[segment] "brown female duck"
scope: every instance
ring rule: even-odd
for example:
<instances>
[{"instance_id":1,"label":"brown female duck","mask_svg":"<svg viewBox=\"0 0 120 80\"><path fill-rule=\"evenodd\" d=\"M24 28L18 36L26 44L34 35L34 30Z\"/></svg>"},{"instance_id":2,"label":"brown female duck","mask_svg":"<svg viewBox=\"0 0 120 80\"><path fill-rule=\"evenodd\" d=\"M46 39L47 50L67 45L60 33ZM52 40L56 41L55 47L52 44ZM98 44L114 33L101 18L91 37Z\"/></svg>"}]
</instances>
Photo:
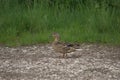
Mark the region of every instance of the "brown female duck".
<instances>
[{"instance_id":1,"label":"brown female duck","mask_svg":"<svg viewBox=\"0 0 120 80\"><path fill-rule=\"evenodd\" d=\"M62 53L63 54L63 58L67 57L67 53L73 52L77 49L75 49L77 45L78 47L79 45L68 44L60 42L60 35L57 33L53 33L52 35L54 39L53 43L52 41L52 46L55 51L59 53Z\"/></svg>"}]
</instances>

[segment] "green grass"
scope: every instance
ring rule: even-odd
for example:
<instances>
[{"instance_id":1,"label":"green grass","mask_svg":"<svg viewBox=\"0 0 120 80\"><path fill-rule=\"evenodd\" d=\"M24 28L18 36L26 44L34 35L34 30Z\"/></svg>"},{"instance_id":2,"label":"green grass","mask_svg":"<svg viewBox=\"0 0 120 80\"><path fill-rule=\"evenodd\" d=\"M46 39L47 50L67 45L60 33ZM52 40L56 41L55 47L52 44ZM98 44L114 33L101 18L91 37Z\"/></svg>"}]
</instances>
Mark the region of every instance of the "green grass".
<instances>
[{"instance_id":1,"label":"green grass","mask_svg":"<svg viewBox=\"0 0 120 80\"><path fill-rule=\"evenodd\" d=\"M66 8L58 9L56 5L56 7L50 7L38 6L34 8L30 9L25 9L22 7L17 6L17 8L13 8L9 10L4 10L4 12L0 12L0 44L4 44L8 46L25 45L36 44L43 43L47 43L53 39L48 37L53 33L51 32L56 32L60 33L62 41L70 42L87 43L102 43L111 44L120 45L120 11L118 10L107 8L107 9L103 6L104 7L97 8L93 6L89 6L91 7L81 5L76 9L74 11Z\"/></svg>"}]
</instances>

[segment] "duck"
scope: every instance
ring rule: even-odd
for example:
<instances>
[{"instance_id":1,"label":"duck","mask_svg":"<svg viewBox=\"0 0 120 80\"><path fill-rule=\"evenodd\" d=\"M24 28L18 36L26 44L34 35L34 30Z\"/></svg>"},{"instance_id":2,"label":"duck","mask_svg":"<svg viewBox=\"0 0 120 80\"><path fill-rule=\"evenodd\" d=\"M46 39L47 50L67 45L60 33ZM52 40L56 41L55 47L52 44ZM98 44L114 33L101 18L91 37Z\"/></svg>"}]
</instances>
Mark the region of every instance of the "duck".
<instances>
[{"instance_id":1,"label":"duck","mask_svg":"<svg viewBox=\"0 0 120 80\"><path fill-rule=\"evenodd\" d=\"M76 51L76 47L77 49L79 45L77 44L78 45L74 44L76 45L72 44L63 42L60 41L60 37L59 33L53 33L52 36L54 39L52 43L52 48L53 48L55 52L61 53L63 58L67 58L67 53L75 52Z\"/></svg>"}]
</instances>

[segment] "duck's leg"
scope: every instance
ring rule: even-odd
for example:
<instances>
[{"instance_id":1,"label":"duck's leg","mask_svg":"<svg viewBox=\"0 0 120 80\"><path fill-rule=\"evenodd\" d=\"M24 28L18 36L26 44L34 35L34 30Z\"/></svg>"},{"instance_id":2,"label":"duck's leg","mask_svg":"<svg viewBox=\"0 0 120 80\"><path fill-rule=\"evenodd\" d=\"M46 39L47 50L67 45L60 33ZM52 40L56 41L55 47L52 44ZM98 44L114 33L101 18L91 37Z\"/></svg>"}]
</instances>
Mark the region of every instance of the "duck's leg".
<instances>
[{"instance_id":1,"label":"duck's leg","mask_svg":"<svg viewBox=\"0 0 120 80\"><path fill-rule=\"evenodd\" d=\"M65 58L67 58L67 53L65 53Z\"/></svg>"},{"instance_id":2,"label":"duck's leg","mask_svg":"<svg viewBox=\"0 0 120 80\"><path fill-rule=\"evenodd\" d=\"M67 53L63 53L63 58L67 58Z\"/></svg>"},{"instance_id":3,"label":"duck's leg","mask_svg":"<svg viewBox=\"0 0 120 80\"><path fill-rule=\"evenodd\" d=\"M63 53L63 58L65 58L65 53Z\"/></svg>"}]
</instances>

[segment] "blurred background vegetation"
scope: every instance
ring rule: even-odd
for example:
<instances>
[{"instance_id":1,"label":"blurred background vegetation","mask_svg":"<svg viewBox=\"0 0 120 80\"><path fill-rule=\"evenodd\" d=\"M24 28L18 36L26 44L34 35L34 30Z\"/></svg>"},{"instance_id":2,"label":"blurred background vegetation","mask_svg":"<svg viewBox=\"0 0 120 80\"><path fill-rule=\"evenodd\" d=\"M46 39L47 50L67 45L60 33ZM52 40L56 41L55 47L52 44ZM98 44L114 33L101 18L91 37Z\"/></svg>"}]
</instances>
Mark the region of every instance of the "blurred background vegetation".
<instances>
[{"instance_id":1,"label":"blurred background vegetation","mask_svg":"<svg viewBox=\"0 0 120 80\"><path fill-rule=\"evenodd\" d=\"M100 43L111 44L120 45L120 0L0 0L0 44L4 44L8 46L24 45L33 44L44 43L48 43L52 38L47 37L50 36L52 32L56 32L60 33L63 42L64 41L68 42L87 43Z\"/></svg>"}]
</instances>

